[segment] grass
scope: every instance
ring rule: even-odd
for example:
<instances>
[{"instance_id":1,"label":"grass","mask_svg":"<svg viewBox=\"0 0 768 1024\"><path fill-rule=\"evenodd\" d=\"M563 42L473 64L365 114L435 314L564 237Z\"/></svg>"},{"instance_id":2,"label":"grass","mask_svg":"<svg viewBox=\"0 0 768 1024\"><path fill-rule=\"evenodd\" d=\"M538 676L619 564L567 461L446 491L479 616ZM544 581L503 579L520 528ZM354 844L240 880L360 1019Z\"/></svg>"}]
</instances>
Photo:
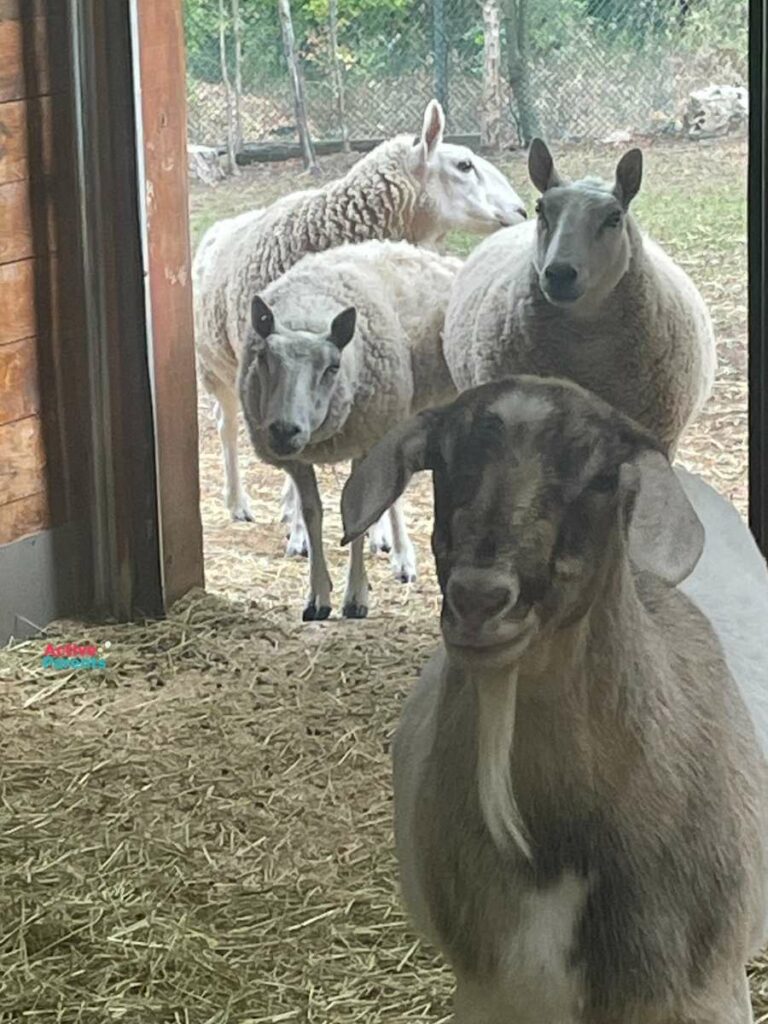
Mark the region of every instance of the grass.
<instances>
[{"instance_id":1,"label":"grass","mask_svg":"<svg viewBox=\"0 0 768 1024\"><path fill-rule=\"evenodd\" d=\"M222 475L217 439L206 401L200 398L201 472L208 594L190 594L165 622L89 627L81 623L57 623L42 637L0 652L0 1024L437 1024L450 1016L451 976L432 950L421 944L406 922L398 895L392 838L389 745L403 696L437 639L438 592L429 551L431 496L427 480L417 479L408 494L408 519L419 556L420 580L408 588L395 583L384 558L372 563L372 616L365 622L305 624L298 621L307 565L282 559L283 537L276 521L281 477L242 448L245 479L256 513L256 524L230 524L220 498ZM710 405L683 445L682 456L743 505L746 495L746 270L743 142L727 141L714 146L656 145L648 150L646 182L636 204L638 218L691 272L713 311L721 356L717 387ZM192 192L191 223L195 240L215 220L311 184L294 164L251 169L237 182ZM42 669L41 655L48 638L55 642L94 640L105 654L107 670L69 674ZM345 564L337 509L342 470L326 469L319 475L326 502L329 565L339 596ZM609 172L620 152L594 148L567 150L560 161L566 173ZM768 1022L768 964L758 963L752 981L758 1021ZM529 201L522 158L514 154L504 167ZM454 235L450 248L466 253L476 240ZM323 163L327 175L339 174L346 163L341 157Z\"/></svg>"}]
</instances>

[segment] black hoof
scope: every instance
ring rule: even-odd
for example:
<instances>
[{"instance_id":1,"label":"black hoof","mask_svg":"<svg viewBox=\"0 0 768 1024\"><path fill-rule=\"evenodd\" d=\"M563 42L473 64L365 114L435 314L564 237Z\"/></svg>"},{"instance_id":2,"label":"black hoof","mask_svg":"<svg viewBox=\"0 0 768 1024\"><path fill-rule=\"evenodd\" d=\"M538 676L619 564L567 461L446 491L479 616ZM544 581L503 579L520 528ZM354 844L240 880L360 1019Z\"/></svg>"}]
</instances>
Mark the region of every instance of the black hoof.
<instances>
[{"instance_id":1,"label":"black hoof","mask_svg":"<svg viewBox=\"0 0 768 1024\"><path fill-rule=\"evenodd\" d=\"M344 618L351 619L363 619L367 617L368 613L368 606L352 603L348 603L344 605L342 614Z\"/></svg>"},{"instance_id":2,"label":"black hoof","mask_svg":"<svg viewBox=\"0 0 768 1024\"><path fill-rule=\"evenodd\" d=\"M325 620L329 617L331 610L330 606L321 606L318 608L314 599L305 608L302 617L303 621L321 621Z\"/></svg>"},{"instance_id":3,"label":"black hoof","mask_svg":"<svg viewBox=\"0 0 768 1024\"><path fill-rule=\"evenodd\" d=\"M412 583L416 581L416 575L403 571L396 574L396 580L401 583L404 584Z\"/></svg>"},{"instance_id":4,"label":"black hoof","mask_svg":"<svg viewBox=\"0 0 768 1024\"><path fill-rule=\"evenodd\" d=\"M248 512L242 512L234 513L230 516L233 522L255 522L254 516Z\"/></svg>"},{"instance_id":5,"label":"black hoof","mask_svg":"<svg viewBox=\"0 0 768 1024\"><path fill-rule=\"evenodd\" d=\"M304 544L300 550L296 550L286 549L285 556L289 558L309 558L309 553L307 544Z\"/></svg>"},{"instance_id":6,"label":"black hoof","mask_svg":"<svg viewBox=\"0 0 768 1024\"><path fill-rule=\"evenodd\" d=\"M385 543L380 546L378 550L382 553L387 554L391 553L391 546Z\"/></svg>"}]
</instances>

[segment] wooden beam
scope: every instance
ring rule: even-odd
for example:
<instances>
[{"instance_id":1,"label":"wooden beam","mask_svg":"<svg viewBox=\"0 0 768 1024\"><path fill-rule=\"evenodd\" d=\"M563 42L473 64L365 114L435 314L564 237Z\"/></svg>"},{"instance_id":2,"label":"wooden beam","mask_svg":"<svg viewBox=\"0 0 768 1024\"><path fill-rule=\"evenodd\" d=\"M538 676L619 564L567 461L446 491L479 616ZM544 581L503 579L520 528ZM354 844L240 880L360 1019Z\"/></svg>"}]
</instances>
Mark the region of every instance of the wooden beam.
<instances>
[{"instance_id":1,"label":"wooden beam","mask_svg":"<svg viewBox=\"0 0 768 1024\"><path fill-rule=\"evenodd\" d=\"M146 179L150 309L160 521L162 544L164 597L167 605L192 588L203 584L202 530L200 512L197 409L188 217L185 54L181 0L138 0L140 65L145 175Z\"/></svg>"},{"instance_id":2,"label":"wooden beam","mask_svg":"<svg viewBox=\"0 0 768 1024\"><path fill-rule=\"evenodd\" d=\"M66 70L66 48L60 44L66 33L63 17L49 15L37 17L0 18L0 102L44 95L63 89ZM57 45L49 47L49 40L57 39Z\"/></svg>"},{"instance_id":3,"label":"wooden beam","mask_svg":"<svg viewBox=\"0 0 768 1024\"><path fill-rule=\"evenodd\" d=\"M245 164L256 162L278 162L302 158L302 150L299 143L262 142L264 143L245 143L238 154L238 163ZM318 156L332 155L343 151L343 142L339 140L318 140L313 143L315 151ZM455 144L467 146L476 150L480 150L480 136L476 134L447 136L444 141ZM360 153L368 153L383 142L384 138L350 140L350 150Z\"/></svg>"},{"instance_id":4,"label":"wooden beam","mask_svg":"<svg viewBox=\"0 0 768 1024\"><path fill-rule=\"evenodd\" d=\"M33 200L28 180L22 180L0 185L0 264L19 261L55 250L53 208L47 196L43 195L50 183L42 183Z\"/></svg>"},{"instance_id":5,"label":"wooden beam","mask_svg":"<svg viewBox=\"0 0 768 1024\"><path fill-rule=\"evenodd\" d=\"M50 526L50 518L46 491L42 490L35 494L24 497L0 506L0 546L16 541L26 536L40 532Z\"/></svg>"}]
</instances>

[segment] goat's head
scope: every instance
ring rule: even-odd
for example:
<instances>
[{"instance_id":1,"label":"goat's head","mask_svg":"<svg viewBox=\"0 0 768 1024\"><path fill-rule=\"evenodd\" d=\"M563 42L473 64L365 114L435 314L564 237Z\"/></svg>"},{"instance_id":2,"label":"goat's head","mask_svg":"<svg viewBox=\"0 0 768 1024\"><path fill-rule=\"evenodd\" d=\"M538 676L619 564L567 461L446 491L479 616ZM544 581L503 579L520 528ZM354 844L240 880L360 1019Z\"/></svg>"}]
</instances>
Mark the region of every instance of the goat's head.
<instances>
[{"instance_id":1,"label":"goat's head","mask_svg":"<svg viewBox=\"0 0 768 1024\"><path fill-rule=\"evenodd\" d=\"M630 150L619 160L613 186L589 178L568 184L557 172L548 148L540 139L534 139L529 150L529 170L532 181L541 193L537 206L537 240L535 266L541 290L548 301L554 305L576 311L597 308L613 290L627 271L632 253L627 214L630 203L639 190L642 176L642 155L639 149Z\"/></svg>"},{"instance_id":2,"label":"goat's head","mask_svg":"<svg viewBox=\"0 0 768 1024\"><path fill-rule=\"evenodd\" d=\"M354 306L343 310L330 320L327 329L317 332L276 324L272 310L258 295L252 302L251 315L252 323L243 353L240 372L240 396L251 430L260 431L271 454L281 459L287 459L298 455L325 421L336 389L343 350L354 335L356 319Z\"/></svg>"},{"instance_id":3,"label":"goat's head","mask_svg":"<svg viewBox=\"0 0 768 1024\"><path fill-rule=\"evenodd\" d=\"M433 99L426 108L421 136L415 140L410 157L412 170L423 184L417 214L417 242L432 242L451 230L462 230L478 234L488 234L502 227L514 225L524 221L526 214L523 202L508 180L495 166L466 147L442 142L446 120L439 103Z\"/></svg>"},{"instance_id":4,"label":"goat's head","mask_svg":"<svg viewBox=\"0 0 768 1024\"><path fill-rule=\"evenodd\" d=\"M702 550L703 530L668 462L651 435L601 400L569 382L523 376L469 390L447 407L422 413L380 441L347 482L341 503L347 541L361 534L400 494L415 470L433 470L435 517L432 542L443 599L442 630L450 650L489 662L516 660L538 638L581 620L611 573L623 570L626 555L637 569L651 571L673 585L690 573Z\"/></svg>"}]
</instances>

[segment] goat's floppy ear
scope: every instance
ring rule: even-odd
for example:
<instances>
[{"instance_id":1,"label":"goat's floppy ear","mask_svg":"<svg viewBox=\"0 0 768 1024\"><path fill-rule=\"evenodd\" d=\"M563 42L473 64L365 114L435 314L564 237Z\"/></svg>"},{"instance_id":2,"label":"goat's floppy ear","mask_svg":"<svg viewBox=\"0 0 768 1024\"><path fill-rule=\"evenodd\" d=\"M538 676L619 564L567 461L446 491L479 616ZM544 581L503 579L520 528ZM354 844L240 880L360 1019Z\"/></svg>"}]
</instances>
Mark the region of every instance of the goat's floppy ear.
<instances>
[{"instance_id":1,"label":"goat's floppy ear","mask_svg":"<svg viewBox=\"0 0 768 1024\"><path fill-rule=\"evenodd\" d=\"M613 193L622 206L626 209L639 191L642 180L643 163L642 150L634 148L623 155L617 166Z\"/></svg>"},{"instance_id":2,"label":"goat's floppy ear","mask_svg":"<svg viewBox=\"0 0 768 1024\"><path fill-rule=\"evenodd\" d=\"M348 307L337 315L333 320L330 327L330 339L340 351L351 341L354 335L356 323L356 311L355 307Z\"/></svg>"},{"instance_id":3,"label":"goat's floppy ear","mask_svg":"<svg viewBox=\"0 0 768 1024\"><path fill-rule=\"evenodd\" d=\"M531 142L529 150L528 161L529 176L537 189L542 193L546 192L548 189L562 185L564 181L556 170L552 156L545 142L539 138L534 138Z\"/></svg>"},{"instance_id":4,"label":"goat's floppy ear","mask_svg":"<svg viewBox=\"0 0 768 1024\"><path fill-rule=\"evenodd\" d=\"M346 544L359 537L388 509L403 492L414 473L427 468L428 437L432 416L428 413L420 413L401 426L392 430L372 448L370 452L354 470L344 486L341 499L341 508L344 531L342 544Z\"/></svg>"},{"instance_id":5,"label":"goat's floppy ear","mask_svg":"<svg viewBox=\"0 0 768 1024\"><path fill-rule=\"evenodd\" d=\"M261 339L266 340L274 331L274 316L268 305L262 300L260 296L256 295L252 300L251 309L251 320L253 328L257 334Z\"/></svg>"},{"instance_id":6,"label":"goat's floppy ear","mask_svg":"<svg viewBox=\"0 0 768 1024\"><path fill-rule=\"evenodd\" d=\"M670 585L678 585L692 572L702 553L705 536L704 528L688 499L674 471L663 454L652 449L645 449L637 456L620 467L620 490L628 517L627 533L628 555L637 569L654 573Z\"/></svg>"}]
</instances>

